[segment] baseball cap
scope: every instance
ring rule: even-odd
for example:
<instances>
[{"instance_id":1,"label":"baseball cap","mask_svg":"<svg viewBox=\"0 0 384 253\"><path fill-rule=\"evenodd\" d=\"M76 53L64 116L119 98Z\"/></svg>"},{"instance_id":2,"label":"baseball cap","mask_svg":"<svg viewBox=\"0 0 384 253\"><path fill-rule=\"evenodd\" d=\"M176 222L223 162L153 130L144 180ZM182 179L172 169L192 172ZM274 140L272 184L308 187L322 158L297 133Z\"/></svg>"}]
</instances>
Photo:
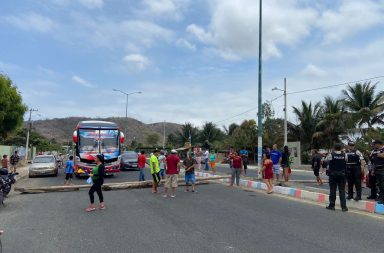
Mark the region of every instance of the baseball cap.
<instances>
[{"instance_id":1,"label":"baseball cap","mask_svg":"<svg viewBox=\"0 0 384 253\"><path fill-rule=\"evenodd\" d=\"M172 149L171 152L173 154L177 154L177 151L174 149Z\"/></svg>"}]
</instances>

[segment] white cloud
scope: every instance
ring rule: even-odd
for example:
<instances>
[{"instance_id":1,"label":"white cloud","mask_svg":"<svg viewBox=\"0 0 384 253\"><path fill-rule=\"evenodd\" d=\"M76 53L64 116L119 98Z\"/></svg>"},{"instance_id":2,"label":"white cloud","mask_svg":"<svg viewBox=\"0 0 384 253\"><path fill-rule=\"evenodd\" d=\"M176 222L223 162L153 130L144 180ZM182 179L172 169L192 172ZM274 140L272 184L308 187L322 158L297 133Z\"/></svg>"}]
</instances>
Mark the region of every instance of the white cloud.
<instances>
[{"instance_id":1,"label":"white cloud","mask_svg":"<svg viewBox=\"0 0 384 253\"><path fill-rule=\"evenodd\" d=\"M308 64L305 68L301 73L303 76L310 77L321 77L326 75L327 73L327 72L319 67L316 66L312 64Z\"/></svg>"},{"instance_id":2,"label":"white cloud","mask_svg":"<svg viewBox=\"0 0 384 253\"><path fill-rule=\"evenodd\" d=\"M188 49L192 51L196 51L196 46L190 42L184 39L178 39L176 42L176 44L180 47L182 47Z\"/></svg>"},{"instance_id":3,"label":"white cloud","mask_svg":"<svg viewBox=\"0 0 384 253\"><path fill-rule=\"evenodd\" d=\"M250 0L237 1L227 0L216 0L213 9L212 17L208 27L204 28L193 23L187 27L187 31L192 34L201 42L213 47L215 52L225 59L234 60L256 57L258 53L258 20L259 12L258 1ZM265 58L281 56L281 52L277 46L282 45L295 46L310 34L311 27L316 23L317 13L314 9L299 7L299 0L293 0L281 1L273 0L264 2L263 13L263 45Z\"/></svg>"},{"instance_id":4,"label":"white cloud","mask_svg":"<svg viewBox=\"0 0 384 253\"><path fill-rule=\"evenodd\" d=\"M80 3L86 7L90 9L102 8L104 4L103 0L79 0Z\"/></svg>"},{"instance_id":5,"label":"white cloud","mask_svg":"<svg viewBox=\"0 0 384 253\"><path fill-rule=\"evenodd\" d=\"M93 88L95 86L84 79L76 75L75 74L72 78L72 82L73 81L76 83L81 85L82 86L89 88Z\"/></svg>"},{"instance_id":6,"label":"white cloud","mask_svg":"<svg viewBox=\"0 0 384 253\"><path fill-rule=\"evenodd\" d=\"M14 26L24 30L32 30L40 32L49 32L53 30L55 28L56 24L53 20L47 17L34 13L30 13L28 14L21 15L15 16L17 15L11 16L6 16L4 19L5 21Z\"/></svg>"},{"instance_id":7,"label":"white cloud","mask_svg":"<svg viewBox=\"0 0 384 253\"><path fill-rule=\"evenodd\" d=\"M327 10L322 13L321 17L318 21L318 25L324 33L324 42L326 43L339 42L345 39L353 36L363 31L378 25L380 24L384 24L384 1L373 1L369 0L363 1L359 1L343 0L341 4L337 10Z\"/></svg>"},{"instance_id":8,"label":"white cloud","mask_svg":"<svg viewBox=\"0 0 384 253\"><path fill-rule=\"evenodd\" d=\"M152 16L159 17L169 19L175 19L177 20L182 18L182 14L183 12L189 4L191 0L155 0L157 1L151 0L142 0L142 2L143 10L137 11L147 16L148 17L154 17Z\"/></svg>"},{"instance_id":9,"label":"white cloud","mask_svg":"<svg viewBox=\"0 0 384 253\"><path fill-rule=\"evenodd\" d=\"M128 66L138 70L141 71L146 69L150 66L150 62L148 58L140 54L128 54L130 55L126 55L123 59L123 62L127 64Z\"/></svg>"}]
</instances>

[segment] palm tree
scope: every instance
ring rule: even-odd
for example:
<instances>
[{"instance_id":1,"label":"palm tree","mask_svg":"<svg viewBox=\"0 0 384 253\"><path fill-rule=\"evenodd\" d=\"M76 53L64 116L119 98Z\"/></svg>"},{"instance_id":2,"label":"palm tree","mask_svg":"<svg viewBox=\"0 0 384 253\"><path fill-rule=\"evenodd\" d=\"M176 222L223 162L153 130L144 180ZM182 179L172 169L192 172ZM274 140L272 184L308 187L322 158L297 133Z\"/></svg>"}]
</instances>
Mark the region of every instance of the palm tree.
<instances>
[{"instance_id":1,"label":"palm tree","mask_svg":"<svg viewBox=\"0 0 384 253\"><path fill-rule=\"evenodd\" d=\"M313 135L313 140L320 144L324 145L328 148L331 149L335 142L340 142L340 135L346 132L349 127L350 122L348 113L346 113L345 106L342 100L334 99L330 96L326 96L324 100L323 109L323 118L318 123L316 127L317 131Z\"/></svg>"},{"instance_id":2,"label":"palm tree","mask_svg":"<svg viewBox=\"0 0 384 253\"><path fill-rule=\"evenodd\" d=\"M199 135L199 130L195 127L194 127L192 123L188 123L188 122L184 124L181 127L180 131L176 133L176 135L177 141L179 145L184 146L185 143L190 141L190 137L192 142L191 144L193 145L197 143Z\"/></svg>"},{"instance_id":3,"label":"palm tree","mask_svg":"<svg viewBox=\"0 0 384 253\"><path fill-rule=\"evenodd\" d=\"M344 98L344 102L349 111L352 115L357 127L361 128L362 127L367 125L370 130L374 124L379 124L384 125L384 90L377 93L375 91L377 83L372 85L371 82L366 82L363 84L357 82L354 86L348 85L347 89L342 91Z\"/></svg>"},{"instance_id":4,"label":"palm tree","mask_svg":"<svg viewBox=\"0 0 384 253\"><path fill-rule=\"evenodd\" d=\"M320 121L322 117L322 107L320 101L314 105L310 102L309 104L302 100L301 108L293 107L293 111L296 115L298 119L299 123L295 128L294 132L298 135L297 138L302 142L303 150L307 150L311 149L313 144L312 139L313 136L316 131L316 126Z\"/></svg>"},{"instance_id":5,"label":"palm tree","mask_svg":"<svg viewBox=\"0 0 384 253\"><path fill-rule=\"evenodd\" d=\"M222 140L224 136L224 134L214 123L210 122L206 122L203 126L200 132L200 141L203 142L213 143L213 142Z\"/></svg>"}]
</instances>

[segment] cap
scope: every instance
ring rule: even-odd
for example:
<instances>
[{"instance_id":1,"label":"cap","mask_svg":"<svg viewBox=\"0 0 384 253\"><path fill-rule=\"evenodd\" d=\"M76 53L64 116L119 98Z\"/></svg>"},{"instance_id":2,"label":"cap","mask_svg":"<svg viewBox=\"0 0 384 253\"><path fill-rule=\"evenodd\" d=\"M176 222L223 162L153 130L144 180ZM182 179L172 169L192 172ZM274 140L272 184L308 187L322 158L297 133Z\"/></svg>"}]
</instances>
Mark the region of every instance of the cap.
<instances>
[{"instance_id":1,"label":"cap","mask_svg":"<svg viewBox=\"0 0 384 253\"><path fill-rule=\"evenodd\" d=\"M171 150L172 155L173 154L177 154L177 152L174 148L173 150Z\"/></svg>"},{"instance_id":2,"label":"cap","mask_svg":"<svg viewBox=\"0 0 384 253\"><path fill-rule=\"evenodd\" d=\"M380 140L375 140L374 139L373 144L376 144L383 145L383 142Z\"/></svg>"},{"instance_id":3,"label":"cap","mask_svg":"<svg viewBox=\"0 0 384 253\"><path fill-rule=\"evenodd\" d=\"M100 162L104 163L104 155L103 154L99 154L96 156L100 161Z\"/></svg>"}]
</instances>

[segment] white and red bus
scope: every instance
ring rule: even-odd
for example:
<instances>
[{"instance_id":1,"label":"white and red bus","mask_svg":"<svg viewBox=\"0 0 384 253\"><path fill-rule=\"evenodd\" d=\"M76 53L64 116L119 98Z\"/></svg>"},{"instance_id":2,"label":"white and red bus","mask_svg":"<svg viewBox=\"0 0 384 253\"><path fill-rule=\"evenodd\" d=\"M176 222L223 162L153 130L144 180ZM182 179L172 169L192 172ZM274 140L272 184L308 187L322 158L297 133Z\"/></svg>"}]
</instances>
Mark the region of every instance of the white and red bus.
<instances>
[{"instance_id":1,"label":"white and red bus","mask_svg":"<svg viewBox=\"0 0 384 253\"><path fill-rule=\"evenodd\" d=\"M114 175L120 171L120 157L122 148L121 146L124 142L124 135L116 124L112 122L100 121L80 121L78 124L73 134L73 141L75 145L74 152L75 150L75 175L80 176L85 175L90 172L95 165L95 158L97 154L103 154L105 158L106 175Z\"/></svg>"}]
</instances>

